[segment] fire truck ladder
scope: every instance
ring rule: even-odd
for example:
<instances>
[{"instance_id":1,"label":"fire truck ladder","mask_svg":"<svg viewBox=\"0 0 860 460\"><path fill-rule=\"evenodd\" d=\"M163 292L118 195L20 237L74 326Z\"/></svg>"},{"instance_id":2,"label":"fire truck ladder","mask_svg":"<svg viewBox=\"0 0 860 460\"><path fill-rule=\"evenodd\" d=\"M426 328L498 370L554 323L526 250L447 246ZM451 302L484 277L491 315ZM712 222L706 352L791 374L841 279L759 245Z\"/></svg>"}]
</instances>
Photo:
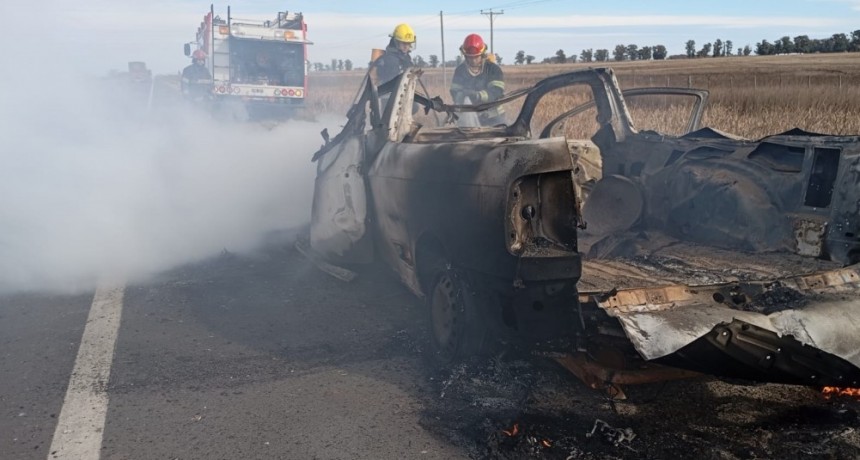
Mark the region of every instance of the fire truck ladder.
<instances>
[{"instance_id":1,"label":"fire truck ladder","mask_svg":"<svg viewBox=\"0 0 860 460\"><path fill-rule=\"evenodd\" d=\"M218 38L222 34L216 34L216 28L224 26L223 19L216 23L216 19L220 19L214 16L214 5L210 5L210 9L212 13L212 25L211 30L212 50L211 63L212 61L212 76L217 80L221 76L226 75L228 81L232 81L230 62L230 58L229 39ZM227 14L228 16L226 27L230 28L230 7L228 6ZM229 38L229 34L226 35Z\"/></svg>"}]
</instances>

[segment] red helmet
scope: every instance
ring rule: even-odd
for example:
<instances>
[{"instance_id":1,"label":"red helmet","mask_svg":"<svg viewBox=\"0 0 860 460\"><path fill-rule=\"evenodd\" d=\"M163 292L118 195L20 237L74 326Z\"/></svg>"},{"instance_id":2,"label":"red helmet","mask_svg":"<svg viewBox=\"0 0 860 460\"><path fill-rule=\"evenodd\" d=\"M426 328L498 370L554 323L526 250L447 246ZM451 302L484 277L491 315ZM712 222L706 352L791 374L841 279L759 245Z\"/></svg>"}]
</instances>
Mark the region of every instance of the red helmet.
<instances>
[{"instance_id":1,"label":"red helmet","mask_svg":"<svg viewBox=\"0 0 860 460\"><path fill-rule=\"evenodd\" d=\"M197 49L192 54L192 59L195 60L205 60L206 58L206 54L203 50Z\"/></svg>"},{"instance_id":2,"label":"red helmet","mask_svg":"<svg viewBox=\"0 0 860 460\"><path fill-rule=\"evenodd\" d=\"M476 34L471 34L466 36L464 41L459 50L466 56L477 56L482 55L487 51L487 47L480 35Z\"/></svg>"}]
</instances>

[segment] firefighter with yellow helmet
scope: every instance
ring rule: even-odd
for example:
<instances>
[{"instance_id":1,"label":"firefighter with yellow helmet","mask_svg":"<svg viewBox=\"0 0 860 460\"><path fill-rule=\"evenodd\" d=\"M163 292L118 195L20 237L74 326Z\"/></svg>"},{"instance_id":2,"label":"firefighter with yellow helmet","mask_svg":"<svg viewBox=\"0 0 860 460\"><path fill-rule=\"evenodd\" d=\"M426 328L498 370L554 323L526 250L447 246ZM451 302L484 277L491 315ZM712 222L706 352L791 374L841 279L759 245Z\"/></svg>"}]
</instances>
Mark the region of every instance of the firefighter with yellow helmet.
<instances>
[{"instance_id":1,"label":"firefighter with yellow helmet","mask_svg":"<svg viewBox=\"0 0 860 460\"><path fill-rule=\"evenodd\" d=\"M391 39L382 56L374 62L377 72L378 83L382 84L389 81L413 66L412 59L410 53L416 42L416 36L413 29L407 24L403 23L396 26L394 30L390 35Z\"/></svg>"},{"instance_id":2,"label":"firefighter with yellow helmet","mask_svg":"<svg viewBox=\"0 0 860 460\"><path fill-rule=\"evenodd\" d=\"M495 101L503 96L505 89L503 72L500 67L487 57L487 46L479 34L469 34L465 38L460 50L465 60L455 69L450 90L455 104L465 104L467 101L472 104L480 104ZM486 111L479 112L479 119L482 125L495 125L505 123L502 107L498 106Z\"/></svg>"}]
</instances>

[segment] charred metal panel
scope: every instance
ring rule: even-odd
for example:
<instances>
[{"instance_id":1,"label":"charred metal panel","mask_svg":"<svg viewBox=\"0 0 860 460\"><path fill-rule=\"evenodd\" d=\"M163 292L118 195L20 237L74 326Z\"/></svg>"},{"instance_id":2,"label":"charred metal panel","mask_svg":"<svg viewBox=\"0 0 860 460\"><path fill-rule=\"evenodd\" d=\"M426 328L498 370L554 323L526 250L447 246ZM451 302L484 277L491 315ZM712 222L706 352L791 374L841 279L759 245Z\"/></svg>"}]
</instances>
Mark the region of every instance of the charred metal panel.
<instances>
[{"instance_id":1,"label":"charred metal panel","mask_svg":"<svg viewBox=\"0 0 860 460\"><path fill-rule=\"evenodd\" d=\"M822 148L813 148L813 157L812 170L809 176L805 192L804 205L809 207L820 208L826 208L830 206L834 187L839 167L840 149Z\"/></svg>"},{"instance_id":2,"label":"charred metal panel","mask_svg":"<svg viewBox=\"0 0 860 460\"><path fill-rule=\"evenodd\" d=\"M730 323L717 326L705 336L698 339L672 354L657 360L657 362L687 369L716 374L724 377L813 386L860 387L860 368L837 356L804 344L789 335L779 335L767 329L736 319Z\"/></svg>"},{"instance_id":3,"label":"charred metal panel","mask_svg":"<svg viewBox=\"0 0 860 460\"><path fill-rule=\"evenodd\" d=\"M860 154L855 152L849 156L843 151L843 159L832 199L832 213L826 242L827 252L833 260L838 260L844 263L855 263L860 262Z\"/></svg>"},{"instance_id":4,"label":"charred metal panel","mask_svg":"<svg viewBox=\"0 0 860 460\"><path fill-rule=\"evenodd\" d=\"M715 128L709 127L704 127L695 131L685 134L682 138L699 139L729 139L741 141L746 139L736 135L724 132Z\"/></svg>"},{"instance_id":5,"label":"charred metal panel","mask_svg":"<svg viewBox=\"0 0 860 460\"><path fill-rule=\"evenodd\" d=\"M657 141L653 137L633 134L624 142L602 150L604 174L618 174L636 181L643 192L645 218L635 230L654 230L666 232L680 239L744 251L788 251L850 263L860 260L860 241L857 224L857 174L850 171L857 158L857 138L828 136L804 137L773 136L759 143L729 138L699 139L692 133L682 138L665 137ZM812 223L823 228L823 238L811 228ZM833 232L833 226L840 224L847 231Z\"/></svg>"},{"instance_id":6,"label":"charred metal panel","mask_svg":"<svg viewBox=\"0 0 860 460\"><path fill-rule=\"evenodd\" d=\"M606 235L617 232L622 232L634 227L642 217L644 206L644 200L642 191L637 183L627 177L616 175L610 175L603 178L594 185L583 208L584 228L590 233L596 235Z\"/></svg>"},{"instance_id":7,"label":"charred metal panel","mask_svg":"<svg viewBox=\"0 0 860 460\"><path fill-rule=\"evenodd\" d=\"M655 230L665 232L682 240L739 250L756 251L794 250L794 231L782 201L781 191L771 182L763 181L761 168L751 164L741 164L720 155L715 158L679 158L668 167L659 168L652 172L649 166L641 176L613 176L604 178L603 182L611 181L615 186L596 184L589 198L605 204L590 205L586 201L584 209L597 208L603 212L593 213L586 221L597 231ZM641 203L628 211L626 217L606 211L607 204L618 203L613 209L624 210L636 203ZM672 150L666 149L660 163L672 157ZM625 178L629 183L623 188Z\"/></svg>"},{"instance_id":8,"label":"charred metal panel","mask_svg":"<svg viewBox=\"0 0 860 460\"><path fill-rule=\"evenodd\" d=\"M402 80L398 90L392 93L388 99L383 118L388 120L388 140L391 142L401 142L412 129L412 108L414 89L417 76L415 72L407 72L401 76Z\"/></svg>"},{"instance_id":9,"label":"charred metal panel","mask_svg":"<svg viewBox=\"0 0 860 460\"><path fill-rule=\"evenodd\" d=\"M592 183L598 180L602 177L602 162L601 153L599 149L593 142L584 140L574 140L568 139L567 141L570 152L574 159L575 165L574 171L576 183L581 186Z\"/></svg>"},{"instance_id":10,"label":"charred metal panel","mask_svg":"<svg viewBox=\"0 0 860 460\"><path fill-rule=\"evenodd\" d=\"M364 149L361 139L357 137L352 137L345 140L320 158L318 165L318 174L316 179L310 233L311 248L333 261L344 262L366 262L372 259L372 239L367 235L368 207L365 181L363 174Z\"/></svg>"},{"instance_id":11,"label":"charred metal panel","mask_svg":"<svg viewBox=\"0 0 860 460\"><path fill-rule=\"evenodd\" d=\"M709 244L720 247L751 251L783 250L792 247L792 230L780 200L770 192L762 182L752 175L742 175L740 171L713 160L690 160L662 174L661 178L671 174L673 179L665 194L665 220L663 224L669 233L684 240Z\"/></svg>"},{"instance_id":12,"label":"charred metal panel","mask_svg":"<svg viewBox=\"0 0 860 460\"><path fill-rule=\"evenodd\" d=\"M514 279L519 259L508 251L507 232L509 189L520 177L552 173L570 176L574 163L563 139L510 142L505 137L486 140L435 144L388 144L382 150L369 171L369 178L376 216L380 255L394 265L402 268L410 286L419 285L414 279L414 268L404 266L393 244L407 242L410 252L414 252L417 242L428 235L443 243L446 254L458 265L496 276ZM568 229L566 234L563 230L554 230L553 237L566 239L563 257L577 259L575 233ZM554 219L569 222L576 217L576 209L558 206L550 215ZM563 185L553 185L556 189L570 187L568 204L574 204L573 180L566 180ZM563 273L578 276L578 264L568 261L577 267Z\"/></svg>"},{"instance_id":13,"label":"charred metal panel","mask_svg":"<svg viewBox=\"0 0 860 460\"><path fill-rule=\"evenodd\" d=\"M763 142L748 155L749 159L775 171L791 173L800 173L803 168L803 164L805 156L805 148L796 146L789 146L767 142Z\"/></svg>"},{"instance_id":14,"label":"charred metal panel","mask_svg":"<svg viewBox=\"0 0 860 460\"><path fill-rule=\"evenodd\" d=\"M558 251L567 252L576 252L577 229L580 224L579 205L571 171L565 170L557 172L525 176L516 180L512 186L508 203L508 213L511 232L510 235L509 248L512 253L522 257L541 257Z\"/></svg>"},{"instance_id":15,"label":"charred metal panel","mask_svg":"<svg viewBox=\"0 0 860 460\"><path fill-rule=\"evenodd\" d=\"M827 227L826 222L815 221L811 220L799 219L795 222L796 248L796 252L801 255L813 257L820 257L823 252L823 245Z\"/></svg>"},{"instance_id":16,"label":"charred metal panel","mask_svg":"<svg viewBox=\"0 0 860 460\"><path fill-rule=\"evenodd\" d=\"M720 324L729 324L736 320L770 331L780 336L791 336L800 343L834 355L860 368L860 337L856 332L860 327L860 267L853 266L824 273L781 279L776 283L736 283L728 285L697 287L675 285L658 288L624 290L594 301L610 315L618 318L632 343L643 357L650 360L670 355L707 334ZM778 290L796 292L798 295L770 294Z\"/></svg>"},{"instance_id":17,"label":"charred metal panel","mask_svg":"<svg viewBox=\"0 0 860 460\"><path fill-rule=\"evenodd\" d=\"M503 321L508 328L517 331L518 337L531 341L550 341L569 339L572 335L579 322L576 316L576 309L572 308L571 301L576 299L574 283L558 283L556 284L539 284L528 286L515 290L510 296L506 296L503 301Z\"/></svg>"},{"instance_id":18,"label":"charred metal panel","mask_svg":"<svg viewBox=\"0 0 860 460\"><path fill-rule=\"evenodd\" d=\"M595 293L638 288L679 285L700 286L729 284L735 282L766 282L796 276L831 271L842 267L840 263L822 259L816 259L791 253L779 252L751 253L679 241L667 235L654 232L637 232L629 235L613 235L591 245L583 262L584 268L580 290ZM584 248L590 243L589 238L584 237L579 240Z\"/></svg>"}]
</instances>

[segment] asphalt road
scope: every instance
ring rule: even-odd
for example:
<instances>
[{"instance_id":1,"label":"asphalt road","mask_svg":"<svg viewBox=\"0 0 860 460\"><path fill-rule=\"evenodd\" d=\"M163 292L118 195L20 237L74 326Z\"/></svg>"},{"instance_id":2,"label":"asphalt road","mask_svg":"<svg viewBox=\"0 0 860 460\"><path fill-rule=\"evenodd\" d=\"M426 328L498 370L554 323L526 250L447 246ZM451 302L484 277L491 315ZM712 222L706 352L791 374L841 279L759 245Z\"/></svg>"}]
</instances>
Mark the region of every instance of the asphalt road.
<instances>
[{"instance_id":1,"label":"asphalt road","mask_svg":"<svg viewBox=\"0 0 860 460\"><path fill-rule=\"evenodd\" d=\"M735 385L708 378L628 388L628 401L612 401L584 386L548 359L508 354L448 367L435 366L425 352L426 327L422 304L383 271L369 269L348 285L317 270L283 241L253 255L226 254L165 273L157 280L125 287L107 384L71 389L106 395L106 410L95 459L258 459L507 458L857 458L860 454L860 405L856 400L826 399L813 389L780 385ZM57 430L59 417L68 413L69 380L93 370L75 364L93 302L94 292L77 295L19 294L0 298L0 459L63 458L63 451L52 452L58 435L75 436L77 429Z\"/></svg>"},{"instance_id":2,"label":"asphalt road","mask_svg":"<svg viewBox=\"0 0 860 460\"><path fill-rule=\"evenodd\" d=\"M173 271L151 284L126 287L108 390L109 400L100 458L214 459L261 458L462 458L462 451L419 426L423 380L415 349L405 345L405 329L415 329L418 303L392 280L368 276L356 281L360 296L310 266L293 251L280 251L248 257L227 254L202 264ZM94 293L73 296L19 295L0 299L0 430L0 457L19 459L47 458Z\"/></svg>"}]
</instances>

